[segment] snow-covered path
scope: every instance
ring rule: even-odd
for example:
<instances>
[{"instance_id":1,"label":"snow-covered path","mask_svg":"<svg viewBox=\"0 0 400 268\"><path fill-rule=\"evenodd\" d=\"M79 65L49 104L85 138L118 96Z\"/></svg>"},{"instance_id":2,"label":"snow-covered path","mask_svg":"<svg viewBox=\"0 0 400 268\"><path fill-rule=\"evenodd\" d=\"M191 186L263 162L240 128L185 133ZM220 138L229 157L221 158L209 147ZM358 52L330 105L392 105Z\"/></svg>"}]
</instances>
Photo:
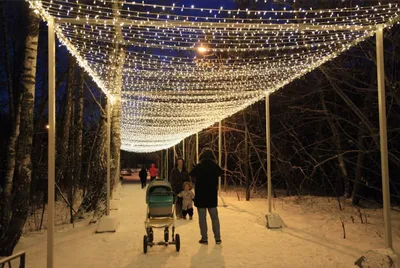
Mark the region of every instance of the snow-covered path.
<instances>
[{"instance_id":1,"label":"snow-covered path","mask_svg":"<svg viewBox=\"0 0 400 268\"><path fill-rule=\"evenodd\" d=\"M341 226L337 225L339 234L330 234L332 230L324 230L324 219L319 219L298 213L282 205L277 205L277 209L289 227L282 230L268 230L265 226L264 213L267 209L265 200L257 200L249 202L239 201L233 197L225 197L224 200L228 206L219 208L221 225L222 245L215 245L209 222L209 236L210 240L208 246L198 244L199 232L196 213L193 221L177 220L177 232L181 237L181 251L177 253L174 246L165 247L161 246L150 248L147 254L143 254L142 245L142 240L145 233L144 227L145 211L145 189L141 189L140 184L136 183L122 184L118 210L111 213L121 222L116 233L95 234L95 226L87 226L82 223L75 228L56 232L55 260L57 268L72 267L93 267L100 268L119 267L123 268L134 267L207 267L324 267L353 267L354 261L369 249L376 248L379 244L373 244L374 238L370 238L370 242L357 240L365 238L365 234L358 233L347 226L349 232L355 232L354 237L346 240L340 237ZM37 268L46 266L46 237L42 234L32 234L22 239L17 249L27 251L27 267ZM163 240L162 230L155 230L155 241Z\"/></svg>"}]
</instances>

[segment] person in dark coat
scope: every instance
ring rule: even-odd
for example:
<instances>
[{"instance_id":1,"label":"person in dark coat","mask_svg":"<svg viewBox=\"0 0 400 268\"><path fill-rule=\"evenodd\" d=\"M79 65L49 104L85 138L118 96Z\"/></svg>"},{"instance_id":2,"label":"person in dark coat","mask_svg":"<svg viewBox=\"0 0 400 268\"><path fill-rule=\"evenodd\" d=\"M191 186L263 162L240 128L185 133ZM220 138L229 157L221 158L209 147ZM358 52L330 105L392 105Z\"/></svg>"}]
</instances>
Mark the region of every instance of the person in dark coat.
<instances>
[{"instance_id":1,"label":"person in dark coat","mask_svg":"<svg viewBox=\"0 0 400 268\"><path fill-rule=\"evenodd\" d=\"M183 191L183 184L186 182L190 182L189 174L188 173L185 166L184 160L182 158L178 158L180 159L177 159L175 167L172 169L169 180L171 184L172 191L177 195ZM176 208L176 214L177 218L182 218L182 198L178 196L177 200L175 208Z\"/></svg>"},{"instance_id":2,"label":"person in dark coat","mask_svg":"<svg viewBox=\"0 0 400 268\"><path fill-rule=\"evenodd\" d=\"M208 210L212 221L212 227L216 244L221 244L220 226L217 207L218 205L218 178L222 173L221 167L216 163L214 153L209 149L205 149L200 156L200 163L195 166L190 173L191 178L196 181L194 204L198 208L199 224L201 236L200 244L208 244L206 214Z\"/></svg>"},{"instance_id":3,"label":"person in dark coat","mask_svg":"<svg viewBox=\"0 0 400 268\"><path fill-rule=\"evenodd\" d=\"M142 189L145 187L146 187L146 182L148 174L147 175L147 171L144 166L143 168L142 166L142 168L139 173L139 177L141 181Z\"/></svg>"}]
</instances>

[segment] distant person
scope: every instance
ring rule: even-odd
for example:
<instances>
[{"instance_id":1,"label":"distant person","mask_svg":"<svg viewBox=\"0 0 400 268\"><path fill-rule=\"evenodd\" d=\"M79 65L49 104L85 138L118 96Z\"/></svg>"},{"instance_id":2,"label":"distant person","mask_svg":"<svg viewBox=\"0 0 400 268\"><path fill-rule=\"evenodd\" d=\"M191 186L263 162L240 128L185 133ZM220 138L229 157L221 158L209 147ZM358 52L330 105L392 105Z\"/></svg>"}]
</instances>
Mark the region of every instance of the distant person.
<instances>
[{"instance_id":1,"label":"distant person","mask_svg":"<svg viewBox=\"0 0 400 268\"><path fill-rule=\"evenodd\" d=\"M180 159L177 159L175 167L172 169L169 180L170 181L173 192L177 195L183 191L183 183L188 182L190 182L189 174L188 173L185 166L184 161L182 158L178 158ZM177 201L175 206L176 210L176 215L178 219L182 218L182 198L178 196Z\"/></svg>"},{"instance_id":2,"label":"distant person","mask_svg":"<svg viewBox=\"0 0 400 268\"><path fill-rule=\"evenodd\" d=\"M154 163L152 164L151 165L151 166L149 170L150 174L151 181L155 180L158 175L158 170L155 165Z\"/></svg>"},{"instance_id":3,"label":"distant person","mask_svg":"<svg viewBox=\"0 0 400 268\"><path fill-rule=\"evenodd\" d=\"M221 244L220 225L217 208L218 204L218 178L222 173L221 167L216 162L213 152L209 149L205 149L200 156L200 163L195 166L190 173L190 175L196 182L194 203L198 210L199 220L199 224L201 236L200 242L198 243L208 245L207 226L206 216L207 214L207 209L212 221L212 227L216 244Z\"/></svg>"},{"instance_id":4,"label":"distant person","mask_svg":"<svg viewBox=\"0 0 400 268\"><path fill-rule=\"evenodd\" d=\"M142 168L139 173L139 177L141 182L142 188L142 189L146 187L147 173L147 171L145 167L142 167Z\"/></svg>"},{"instance_id":5,"label":"distant person","mask_svg":"<svg viewBox=\"0 0 400 268\"><path fill-rule=\"evenodd\" d=\"M189 182L184 182L183 187L184 190L179 193L178 196L182 198L182 217L185 221L187 219L186 216L189 215L189 220L192 220L193 216L193 204L194 194L192 190L191 183Z\"/></svg>"}]
</instances>

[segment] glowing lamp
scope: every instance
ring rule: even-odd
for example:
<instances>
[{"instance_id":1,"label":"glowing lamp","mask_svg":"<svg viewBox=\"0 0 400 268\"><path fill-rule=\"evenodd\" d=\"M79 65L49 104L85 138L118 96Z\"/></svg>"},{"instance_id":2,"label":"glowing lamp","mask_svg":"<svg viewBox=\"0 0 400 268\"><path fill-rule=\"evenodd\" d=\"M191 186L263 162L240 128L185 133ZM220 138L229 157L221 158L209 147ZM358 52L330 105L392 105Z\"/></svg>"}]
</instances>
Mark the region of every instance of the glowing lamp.
<instances>
[{"instance_id":1,"label":"glowing lamp","mask_svg":"<svg viewBox=\"0 0 400 268\"><path fill-rule=\"evenodd\" d=\"M205 53L209 50L207 48L203 46L199 46L197 49L198 52L201 53Z\"/></svg>"}]
</instances>

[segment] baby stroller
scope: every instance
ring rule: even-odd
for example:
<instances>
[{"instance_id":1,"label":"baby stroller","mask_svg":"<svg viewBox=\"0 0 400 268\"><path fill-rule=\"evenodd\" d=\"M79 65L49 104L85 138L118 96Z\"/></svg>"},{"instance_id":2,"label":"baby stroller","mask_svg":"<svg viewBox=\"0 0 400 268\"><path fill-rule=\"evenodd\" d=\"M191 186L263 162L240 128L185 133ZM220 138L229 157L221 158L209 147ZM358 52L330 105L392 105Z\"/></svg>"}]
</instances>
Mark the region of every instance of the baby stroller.
<instances>
[{"instance_id":1,"label":"baby stroller","mask_svg":"<svg viewBox=\"0 0 400 268\"><path fill-rule=\"evenodd\" d=\"M162 179L155 179L148 187L146 193L147 210L145 224L146 234L143 239L143 249L144 253L147 253L148 246L152 247L154 245L163 245L167 246L170 244L175 244L176 250L178 253L180 249L180 238L179 234L175 234L175 228L174 223L176 216L174 212L175 210L175 206L176 196L172 190L170 183ZM154 238L153 228L164 228L164 240L157 243L153 242ZM169 241L169 227L172 226L172 241Z\"/></svg>"}]
</instances>

